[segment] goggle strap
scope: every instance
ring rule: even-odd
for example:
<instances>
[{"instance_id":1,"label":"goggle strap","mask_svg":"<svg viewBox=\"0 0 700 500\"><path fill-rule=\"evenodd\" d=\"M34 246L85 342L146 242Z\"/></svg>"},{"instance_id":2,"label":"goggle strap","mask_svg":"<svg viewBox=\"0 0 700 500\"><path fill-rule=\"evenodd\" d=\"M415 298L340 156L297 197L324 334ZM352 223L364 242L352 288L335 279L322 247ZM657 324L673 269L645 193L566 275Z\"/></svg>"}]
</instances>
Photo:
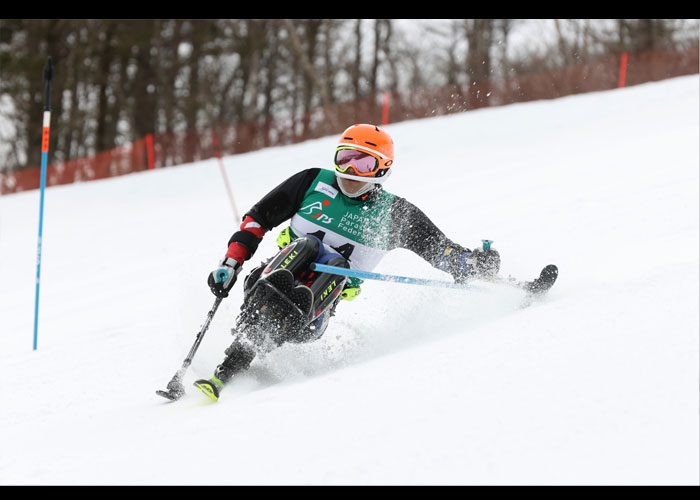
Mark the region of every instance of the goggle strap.
<instances>
[{"instance_id":1,"label":"goggle strap","mask_svg":"<svg viewBox=\"0 0 700 500\"><path fill-rule=\"evenodd\" d=\"M339 149L357 149L362 151L367 152L380 158L381 159L386 159L387 157L379 152L373 149L355 144L347 143L341 143L337 145L336 151Z\"/></svg>"}]
</instances>

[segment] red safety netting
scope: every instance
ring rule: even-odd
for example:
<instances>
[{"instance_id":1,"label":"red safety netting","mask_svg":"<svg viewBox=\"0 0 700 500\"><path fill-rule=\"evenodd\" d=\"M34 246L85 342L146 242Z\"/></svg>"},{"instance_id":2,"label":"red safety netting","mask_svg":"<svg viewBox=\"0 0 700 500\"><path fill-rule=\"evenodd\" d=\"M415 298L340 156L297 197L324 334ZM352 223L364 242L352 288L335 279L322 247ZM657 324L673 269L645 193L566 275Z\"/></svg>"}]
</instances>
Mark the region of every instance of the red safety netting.
<instances>
[{"instance_id":1,"label":"red safety netting","mask_svg":"<svg viewBox=\"0 0 700 500\"><path fill-rule=\"evenodd\" d=\"M456 113L492 106L559 97L645 83L699 72L699 49L695 48L683 51L656 51L624 54L544 73L520 76L512 79L474 83L468 87L457 86L386 93L318 109L304 115L266 121L245 123L207 129L153 134L129 144L88 157L51 164L47 168L46 186L50 186L99 179L208 159L220 155L232 155L269 147L295 143L339 133L350 124L361 122L383 124ZM40 188L40 166L0 175L0 195Z\"/></svg>"}]
</instances>

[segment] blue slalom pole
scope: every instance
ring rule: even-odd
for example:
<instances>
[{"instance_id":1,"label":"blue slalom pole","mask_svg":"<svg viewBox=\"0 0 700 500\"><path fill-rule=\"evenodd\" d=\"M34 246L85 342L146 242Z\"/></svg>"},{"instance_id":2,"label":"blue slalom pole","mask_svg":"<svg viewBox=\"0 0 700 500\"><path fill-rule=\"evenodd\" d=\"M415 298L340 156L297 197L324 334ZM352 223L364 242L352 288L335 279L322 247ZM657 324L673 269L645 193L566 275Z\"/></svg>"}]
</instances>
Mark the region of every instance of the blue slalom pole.
<instances>
[{"instance_id":1,"label":"blue slalom pole","mask_svg":"<svg viewBox=\"0 0 700 500\"><path fill-rule=\"evenodd\" d=\"M42 138L41 163L40 198L39 223L37 254L36 290L35 297L34 331L33 344L33 350L37 350L38 336L38 325L39 303L40 281L42 249L43 223L44 201L49 144L50 130L50 99L51 83L53 76L53 65L51 57L48 57L44 69L45 93Z\"/></svg>"},{"instance_id":2,"label":"blue slalom pole","mask_svg":"<svg viewBox=\"0 0 700 500\"><path fill-rule=\"evenodd\" d=\"M425 279L376 273L350 269L322 264L314 263L310 265L311 270L358 278L417 285L461 289L478 290L479 288L471 284L461 284L438 280Z\"/></svg>"}]
</instances>

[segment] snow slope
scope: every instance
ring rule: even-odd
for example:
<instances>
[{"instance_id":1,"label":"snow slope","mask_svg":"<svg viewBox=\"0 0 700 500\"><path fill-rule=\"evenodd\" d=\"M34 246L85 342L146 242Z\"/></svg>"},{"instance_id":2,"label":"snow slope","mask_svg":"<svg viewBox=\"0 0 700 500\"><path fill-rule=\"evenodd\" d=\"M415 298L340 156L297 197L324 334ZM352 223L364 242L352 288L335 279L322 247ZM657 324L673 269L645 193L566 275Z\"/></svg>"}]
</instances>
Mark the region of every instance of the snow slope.
<instances>
[{"instance_id":1,"label":"snow slope","mask_svg":"<svg viewBox=\"0 0 700 500\"><path fill-rule=\"evenodd\" d=\"M490 237L502 255L502 273L530 279L548 262L560 266L559 281L543 303L520 310L520 295L508 289L479 293L368 281L356 302L341 304L334 323L318 343L282 348L259 360L213 404L193 391L192 380L210 375L231 339L228 332L241 300L242 279L217 313L186 378L189 396L173 404L155 396L181 364L214 300L204 281L223 254L235 224L216 160L47 190L44 235L38 351L32 345L39 192L0 196L0 485L377 484L699 484L699 406L699 78L695 75L626 89L509 106L387 126L397 145L395 172L384 188L416 203L451 237L468 247ZM302 168L329 165L336 138L331 137L224 159L237 204L242 212L283 179ZM449 279L407 251L397 250L384 260L375 271L437 279ZM275 252L276 231L265 239L254 262Z\"/></svg>"}]
</instances>

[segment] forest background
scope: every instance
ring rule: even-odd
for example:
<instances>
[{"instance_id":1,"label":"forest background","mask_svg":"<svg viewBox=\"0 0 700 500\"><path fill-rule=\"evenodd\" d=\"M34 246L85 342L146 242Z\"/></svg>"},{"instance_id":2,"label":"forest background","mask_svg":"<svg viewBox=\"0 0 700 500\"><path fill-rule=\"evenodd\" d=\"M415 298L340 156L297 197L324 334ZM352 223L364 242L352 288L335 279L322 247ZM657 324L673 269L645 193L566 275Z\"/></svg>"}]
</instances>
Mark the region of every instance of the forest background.
<instances>
[{"instance_id":1,"label":"forest background","mask_svg":"<svg viewBox=\"0 0 700 500\"><path fill-rule=\"evenodd\" d=\"M486 81L500 81L586 63L609 55L656 50L681 50L698 46L698 19L441 19L169 19L137 20L95 19L0 19L0 174L38 166L40 159L44 83L40 76L48 54L56 67L53 84L51 146L52 162L82 157L130 143L147 135L283 119L294 125L291 135L308 136L310 111L391 92L451 86L470 87Z\"/></svg>"}]
</instances>

